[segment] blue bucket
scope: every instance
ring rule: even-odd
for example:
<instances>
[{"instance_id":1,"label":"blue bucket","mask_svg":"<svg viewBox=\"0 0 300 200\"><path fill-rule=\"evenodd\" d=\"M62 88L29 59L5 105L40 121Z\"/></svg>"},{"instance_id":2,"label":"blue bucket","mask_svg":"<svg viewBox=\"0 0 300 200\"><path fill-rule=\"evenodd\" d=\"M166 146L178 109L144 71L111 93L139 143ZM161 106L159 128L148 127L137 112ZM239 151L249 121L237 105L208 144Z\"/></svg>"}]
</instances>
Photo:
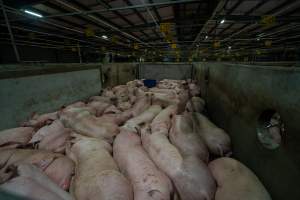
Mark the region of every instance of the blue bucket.
<instances>
[{"instance_id":1,"label":"blue bucket","mask_svg":"<svg viewBox=\"0 0 300 200\"><path fill-rule=\"evenodd\" d=\"M156 80L150 79L147 79L143 80L144 85L149 88L155 87L156 85Z\"/></svg>"}]
</instances>

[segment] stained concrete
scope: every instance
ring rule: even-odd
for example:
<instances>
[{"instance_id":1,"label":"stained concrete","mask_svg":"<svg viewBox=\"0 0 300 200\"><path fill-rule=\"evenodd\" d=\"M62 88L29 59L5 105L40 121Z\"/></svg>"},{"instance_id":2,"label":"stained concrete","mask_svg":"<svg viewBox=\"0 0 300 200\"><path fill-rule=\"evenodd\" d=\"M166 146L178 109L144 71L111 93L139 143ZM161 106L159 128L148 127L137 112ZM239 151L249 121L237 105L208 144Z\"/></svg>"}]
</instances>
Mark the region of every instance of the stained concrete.
<instances>
[{"instance_id":1,"label":"stained concrete","mask_svg":"<svg viewBox=\"0 0 300 200\"><path fill-rule=\"evenodd\" d=\"M24 67L24 71L21 66L5 66L11 69L10 73L18 73L24 76L23 77L13 78L9 76L6 79L4 75L0 81L0 110L2 117L0 123L0 129L11 128L17 126L26 119L28 119L33 112L43 113L55 111L62 106L88 97L99 93L101 89L100 72L100 64L89 65L86 69L81 67L87 65L82 65L74 64L73 71L71 71L72 65L66 65L67 72L63 72L64 70L63 65L60 64L60 70L46 71L52 68L53 70L53 65L43 65L43 71L39 66L31 67L30 71L28 67ZM8 76L8 70L2 70L1 73ZM30 77L26 75L26 69L30 72ZM36 70L37 74L33 74Z\"/></svg>"},{"instance_id":2,"label":"stained concrete","mask_svg":"<svg viewBox=\"0 0 300 200\"><path fill-rule=\"evenodd\" d=\"M300 70L296 68L261 66L254 66L220 63L195 63L196 77L201 84L202 93L207 103L208 112L211 119L219 126L225 129L230 135L232 139L234 156L245 164L254 171L266 187L274 200L293 199L300 199L300 192L299 188L300 182L300 128L299 124L300 120ZM269 150L262 146L257 138L257 124L260 114L266 109L274 109L280 114L285 126L285 134L283 137L283 143L277 150Z\"/></svg>"},{"instance_id":3,"label":"stained concrete","mask_svg":"<svg viewBox=\"0 0 300 200\"><path fill-rule=\"evenodd\" d=\"M137 75L137 71L138 63L109 63L107 64L103 64L102 66L104 85L104 87L112 87L118 85L125 84L129 81L136 79Z\"/></svg>"},{"instance_id":4,"label":"stained concrete","mask_svg":"<svg viewBox=\"0 0 300 200\"><path fill-rule=\"evenodd\" d=\"M184 79L190 79L192 76L192 67L194 67L190 64L184 63L141 63L139 67L139 78L142 79L152 79L156 80L169 79L175 79L179 80Z\"/></svg>"}]
</instances>

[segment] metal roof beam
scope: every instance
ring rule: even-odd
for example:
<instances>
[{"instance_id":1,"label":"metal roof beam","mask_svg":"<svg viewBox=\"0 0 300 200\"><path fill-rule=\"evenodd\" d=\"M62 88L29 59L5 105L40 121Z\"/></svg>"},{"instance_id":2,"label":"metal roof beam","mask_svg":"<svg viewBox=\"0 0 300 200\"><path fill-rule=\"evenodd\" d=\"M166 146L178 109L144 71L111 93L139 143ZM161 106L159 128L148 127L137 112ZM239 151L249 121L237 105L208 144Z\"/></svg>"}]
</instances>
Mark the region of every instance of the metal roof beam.
<instances>
[{"instance_id":1,"label":"metal roof beam","mask_svg":"<svg viewBox=\"0 0 300 200\"><path fill-rule=\"evenodd\" d=\"M234 12L238 6L240 6L243 1L244 0L239 0L234 6L229 9L226 15L227 16L227 15L231 15L233 11ZM208 35L209 35L214 31L215 31L219 24L217 22L216 25L209 31ZM221 18L222 19L225 17ZM227 19L227 17L225 18Z\"/></svg>"},{"instance_id":2,"label":"metal roof beam","mask_svg":"<svg viewBox=\"0 0 300 200\"><path fill-rule=\"evenodd\" d=\"M130 6L120 7L108 9L96 9L88 11L79 11L67 13L51 15L49 16L44 16L44 18L52 18L65 16L82 15L86 15L95 13L99 13L110 12L115 10L119 10L138 9L143 9L149 7L154 7L161 6L178 4L187 3L192 3L199 2L199 0L178 0L176 1L160 2L151 4L151 3L135 5Z\"/></svg>"}]
</instances>

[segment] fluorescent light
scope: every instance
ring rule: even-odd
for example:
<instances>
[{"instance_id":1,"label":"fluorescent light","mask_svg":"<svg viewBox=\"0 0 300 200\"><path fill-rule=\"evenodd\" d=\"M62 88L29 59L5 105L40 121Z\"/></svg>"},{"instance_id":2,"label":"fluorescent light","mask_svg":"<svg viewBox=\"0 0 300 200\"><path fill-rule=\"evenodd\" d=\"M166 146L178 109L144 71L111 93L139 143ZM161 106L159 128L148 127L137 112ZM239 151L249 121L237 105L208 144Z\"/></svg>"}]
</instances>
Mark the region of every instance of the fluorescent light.
<instances>
[{"instance_id":1,"label":"fluorescent light","mask_svg":"<svg viewBox=\"0 0 300 200\"><path fill-rule=\"evenodd\" d=\"M36 13L32 11L26 10L23 11L26 13L40 18L44 17L40 14Z\"/></svg>"},{"instance_id":2,"label":"fluorescent light","mask_svg":"<svg viewBox=\"0 0 300 200\"><path fill-rule=\"evenodd\" d=\"M225 23L225 19L222 19L220 23L221 24Z\"/></svg>"},{"instance_id":3,"label":"fluorescent light","mask_svg":"<svg viewBox=\"0 0 300 200\"><path fill-rule=\"evenodd\" d=\"M100 36L103 37L101 38L107 40L108 38L108 36L104 35Z\"/></svg>"}]
</instances>

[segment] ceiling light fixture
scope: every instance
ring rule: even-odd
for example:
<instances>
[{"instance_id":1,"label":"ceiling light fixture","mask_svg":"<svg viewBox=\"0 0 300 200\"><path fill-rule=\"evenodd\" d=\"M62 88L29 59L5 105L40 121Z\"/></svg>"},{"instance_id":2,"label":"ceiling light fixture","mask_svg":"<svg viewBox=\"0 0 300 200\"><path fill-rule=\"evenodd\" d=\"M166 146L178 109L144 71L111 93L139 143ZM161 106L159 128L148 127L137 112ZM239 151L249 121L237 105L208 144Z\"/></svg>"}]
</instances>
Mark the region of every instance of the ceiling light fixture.
<instances>
[{"instance_id":1,"label":"ceiling light fixture","mask_svg":"<svg viewBox=\"0 0 300 200\"><path fill-rule=\"evenodd\" d=\"M220 23L221 24L225 23L225 19L222 19Z\"/></svg>"},{"instance_id":2,"label":"ceiling light fixture","mask_svg":"<svg viewBox=\"0 0 300 200\"><path fill-rule=\"evenodd\" d=\"M205 39L208 39L208 36L206 34Z\"/></svg>"},{"instance_id":3,"label":"ceiling light fixture","mask_svg":"<svg viewBox=\"0 0 300 200\"><path fill-rule=\"evenodd\" d=\"M23 11L26 13L32 15L36 17L42 18L43 16L40 14L36 13L32 11L26 10Z\"/></svg>"},{"instance_id":4,"label":"ceiling light fixture","mask_svg":"<svg viewBox=\"0 0 300 200\"><path fill-rule=\"evenodd\" d=\"M100 36L103 37L101 38L107 40L108 38L108 36L104 35Z\"/></svg>"},{"instance_id":5,"label":"ceiling light fixture","mask_svg":"<svg viewBox=\"0 0 300 200\"><path fill-rule=\"evenodd\" d=\"M228 49L231 49L233 47L229 46L228 45Z\"/></svg>"}]
</instances>

